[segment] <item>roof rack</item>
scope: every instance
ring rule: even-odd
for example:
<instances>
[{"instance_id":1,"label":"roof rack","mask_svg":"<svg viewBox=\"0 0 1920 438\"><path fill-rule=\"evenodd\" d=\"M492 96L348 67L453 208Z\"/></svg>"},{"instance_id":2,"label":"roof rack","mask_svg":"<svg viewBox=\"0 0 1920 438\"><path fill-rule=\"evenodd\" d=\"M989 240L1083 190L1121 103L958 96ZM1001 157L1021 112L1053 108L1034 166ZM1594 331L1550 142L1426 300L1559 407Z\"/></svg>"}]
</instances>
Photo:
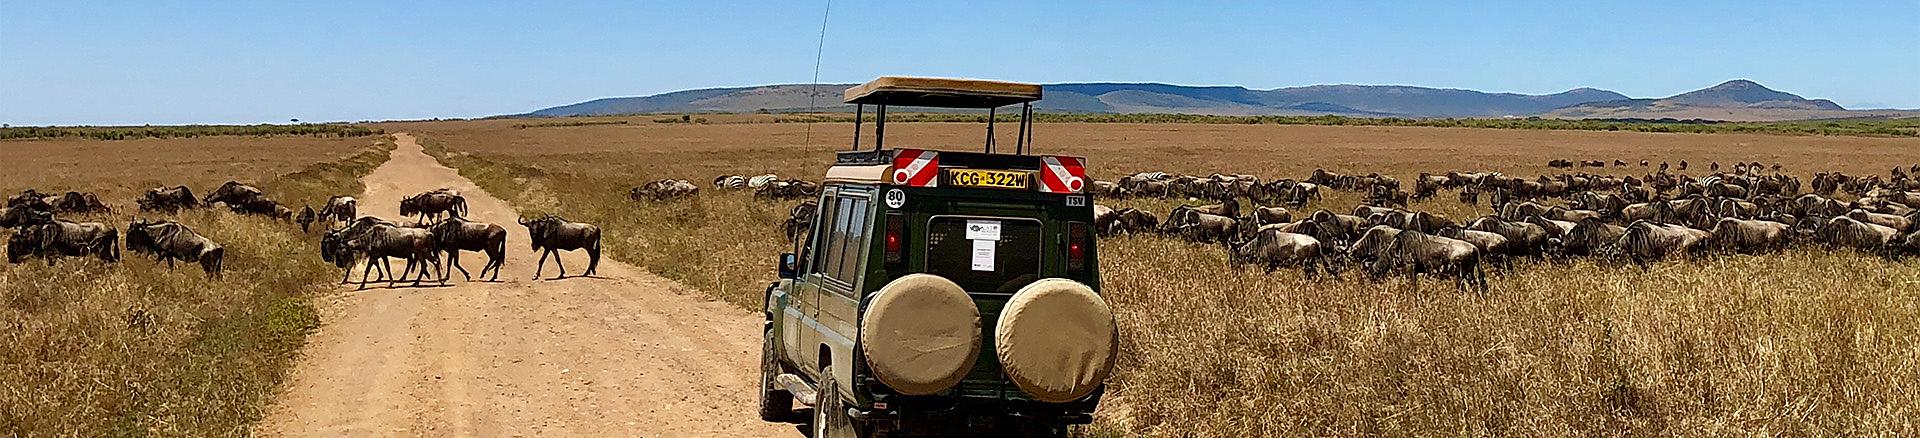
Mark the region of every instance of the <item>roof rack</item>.
<instances>
[{"instance_id":1,"label":"roof rack","mask_svg":"<svg viewBox=\"0 0 1920 438\"><path fill-rule=\"evenodd\" d=\"M860 151L860 135L867 105L876 105L874 150L884 149L886 114L889 106L907 106L973 109L989 109L984 152L994 154L996 143L994 132L998 107L1016 104L1020 105L1020 122L1014 154L1023 155L1027 153L1032 140L1032 102L1042 99L1042 87L1037 84L971 79L889 76L883 76L867 83L847 89L843 95L844 102L856 105L852 151Z\"/></svg>"},{"instance_id":2,"label":"roof rack","mask_svg":"<svg viewBox=\"0 0 1920 438\"><path fill-rule=\"evenodd\" d=\"M1042 97L1042 86L1035 84L985 80L918 77L885 76L847 90L843 94L845 103L950 108L990 108L1039 101Z\"/></svg>"}]
</instances>

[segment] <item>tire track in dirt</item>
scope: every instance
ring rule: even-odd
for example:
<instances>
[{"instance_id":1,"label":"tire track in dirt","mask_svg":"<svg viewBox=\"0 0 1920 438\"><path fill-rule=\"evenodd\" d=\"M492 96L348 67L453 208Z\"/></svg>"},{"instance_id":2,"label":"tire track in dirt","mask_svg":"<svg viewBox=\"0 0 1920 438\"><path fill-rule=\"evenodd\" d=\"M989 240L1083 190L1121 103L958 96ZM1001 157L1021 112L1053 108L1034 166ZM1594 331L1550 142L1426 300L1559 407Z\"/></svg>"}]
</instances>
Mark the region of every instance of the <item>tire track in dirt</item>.
<instances>
[{"instance_id":1,"label":"tire track in dirt","mask_svg":"<svg viewBox=\"0 0 1920 438\"><path fill-rule=\"evenodd\" d=\"M327 298L324 326L313 334L285 390L258 430L269 436L659 436L800 437L792 426L761 422L755 412L760 320L758 314L688 294L677 284L610 259L602 259L599 278L531 281L536 260L513 208L425 154L411 135L399 134L389 161L364 178L367 189L359 199L363 214L395 219L400 197L440 187L456 188L468 200L471 218L508 228L508 259L498 283L464 282L456 270L450 287L352 289L349 285ZM585 253L566 254L570 274L586 268ZM468 252L462 263L475 273L486 257Z\"/></svg>"}]
</instances>

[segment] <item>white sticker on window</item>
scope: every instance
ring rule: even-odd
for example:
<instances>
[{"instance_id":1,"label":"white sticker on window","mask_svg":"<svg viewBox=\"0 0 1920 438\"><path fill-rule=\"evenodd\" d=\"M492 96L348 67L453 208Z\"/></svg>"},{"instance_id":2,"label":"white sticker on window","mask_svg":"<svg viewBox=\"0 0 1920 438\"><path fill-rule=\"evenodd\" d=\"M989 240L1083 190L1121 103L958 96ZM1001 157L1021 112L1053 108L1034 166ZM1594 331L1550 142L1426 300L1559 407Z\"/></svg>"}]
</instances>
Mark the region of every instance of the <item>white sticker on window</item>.
<instances>
[{"instance_id":1,"label":"white sticker on window","mask_svg":"<svg viewBox=\"0 0 1920 438\"><path fill-rule=\"evenodd\" d=\"M997 242L990 240L972 240L972 246L971 269L977 271L995 271L995 254Z\"/></svg>"},{"instance_id":2,"label":"white sticker on window","mask_svg":"<svg viewBox=\"0 0 1920 438\"><path fill-rule=\"evenodd\" d=\"M999 241L1001 232L1001 223L997 221L979 220L968 220L966 226L965 239L972 240Z\"/></svg>"}]
</instances>

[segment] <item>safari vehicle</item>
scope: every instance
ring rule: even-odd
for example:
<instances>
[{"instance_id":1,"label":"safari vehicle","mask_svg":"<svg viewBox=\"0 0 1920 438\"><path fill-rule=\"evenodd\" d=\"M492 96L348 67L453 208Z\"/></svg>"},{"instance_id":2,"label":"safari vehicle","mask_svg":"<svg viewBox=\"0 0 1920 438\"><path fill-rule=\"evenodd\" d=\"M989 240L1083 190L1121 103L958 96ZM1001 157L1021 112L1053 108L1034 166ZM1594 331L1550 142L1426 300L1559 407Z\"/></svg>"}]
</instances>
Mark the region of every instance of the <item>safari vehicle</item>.
<instances>
[{"instance_id":1,"label":"safari vehicle","mask_svg":"<svg viewBox=\"0 0 1920 438\"><path fill-rule=\"evenodd\" d=\"M780 280L770 286L766 300L760 410L767 421L791 421L794 400L812 407L815 437L884 436L1064 436L1068 425L1088 423L1101 397L1117 351L1117 333L1111 311L1099 295L1099 265L1091 226L1094 216L1082 157L1030 155L1032 102L1042 98L1039 85L991 81L900 77L884 77L846 91L845 102L857 105L853 150L840 152L825 177L811 234L781 259ZM893 106L990 109L983 152L886 147L886 111ZM1001 106L1020 105L1018 138L1011 153L995 153L993 113ZM869 106L875 107L872 149L861 149L862 120Z\"/></svg>"}]
</instances>

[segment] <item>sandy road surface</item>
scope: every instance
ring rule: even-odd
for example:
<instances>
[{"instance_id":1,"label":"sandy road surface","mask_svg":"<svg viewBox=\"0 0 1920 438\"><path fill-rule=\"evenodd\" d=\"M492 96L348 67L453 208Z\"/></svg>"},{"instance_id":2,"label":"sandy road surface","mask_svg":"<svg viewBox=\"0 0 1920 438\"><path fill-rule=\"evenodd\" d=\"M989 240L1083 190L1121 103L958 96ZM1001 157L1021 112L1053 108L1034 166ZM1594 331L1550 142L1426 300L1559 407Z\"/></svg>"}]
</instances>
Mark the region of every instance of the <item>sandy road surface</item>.
<instances>
[{"instance_id":1,"label":"sandy road surface","mask_svg":"<svg viewBox=\"0 0 1920 438\"><path fill-rule=\"evenodd\" d=\"M538 254L533 254L511 206L425 155L411 136L401 133L390 161L364 178L367 188L360 200L361 213L396 219L401 196L444 186L459 190L468 201L473 219L500 224L509 230L508 261L498 283L464 283L456 270L452 287L353 290L346 286L334 297L323 327L313 335L287 389L260 427L262 434L281 436L799 436L794 427L760 422L755 413L759 318L751 312L677 292L684 289L640 269L603 258L597 278L531 281ZM584 251L566 256L570 275L587 267ZM486 256L467 252L461 264L476 275Z\"/></svg>"}]
</instances>

